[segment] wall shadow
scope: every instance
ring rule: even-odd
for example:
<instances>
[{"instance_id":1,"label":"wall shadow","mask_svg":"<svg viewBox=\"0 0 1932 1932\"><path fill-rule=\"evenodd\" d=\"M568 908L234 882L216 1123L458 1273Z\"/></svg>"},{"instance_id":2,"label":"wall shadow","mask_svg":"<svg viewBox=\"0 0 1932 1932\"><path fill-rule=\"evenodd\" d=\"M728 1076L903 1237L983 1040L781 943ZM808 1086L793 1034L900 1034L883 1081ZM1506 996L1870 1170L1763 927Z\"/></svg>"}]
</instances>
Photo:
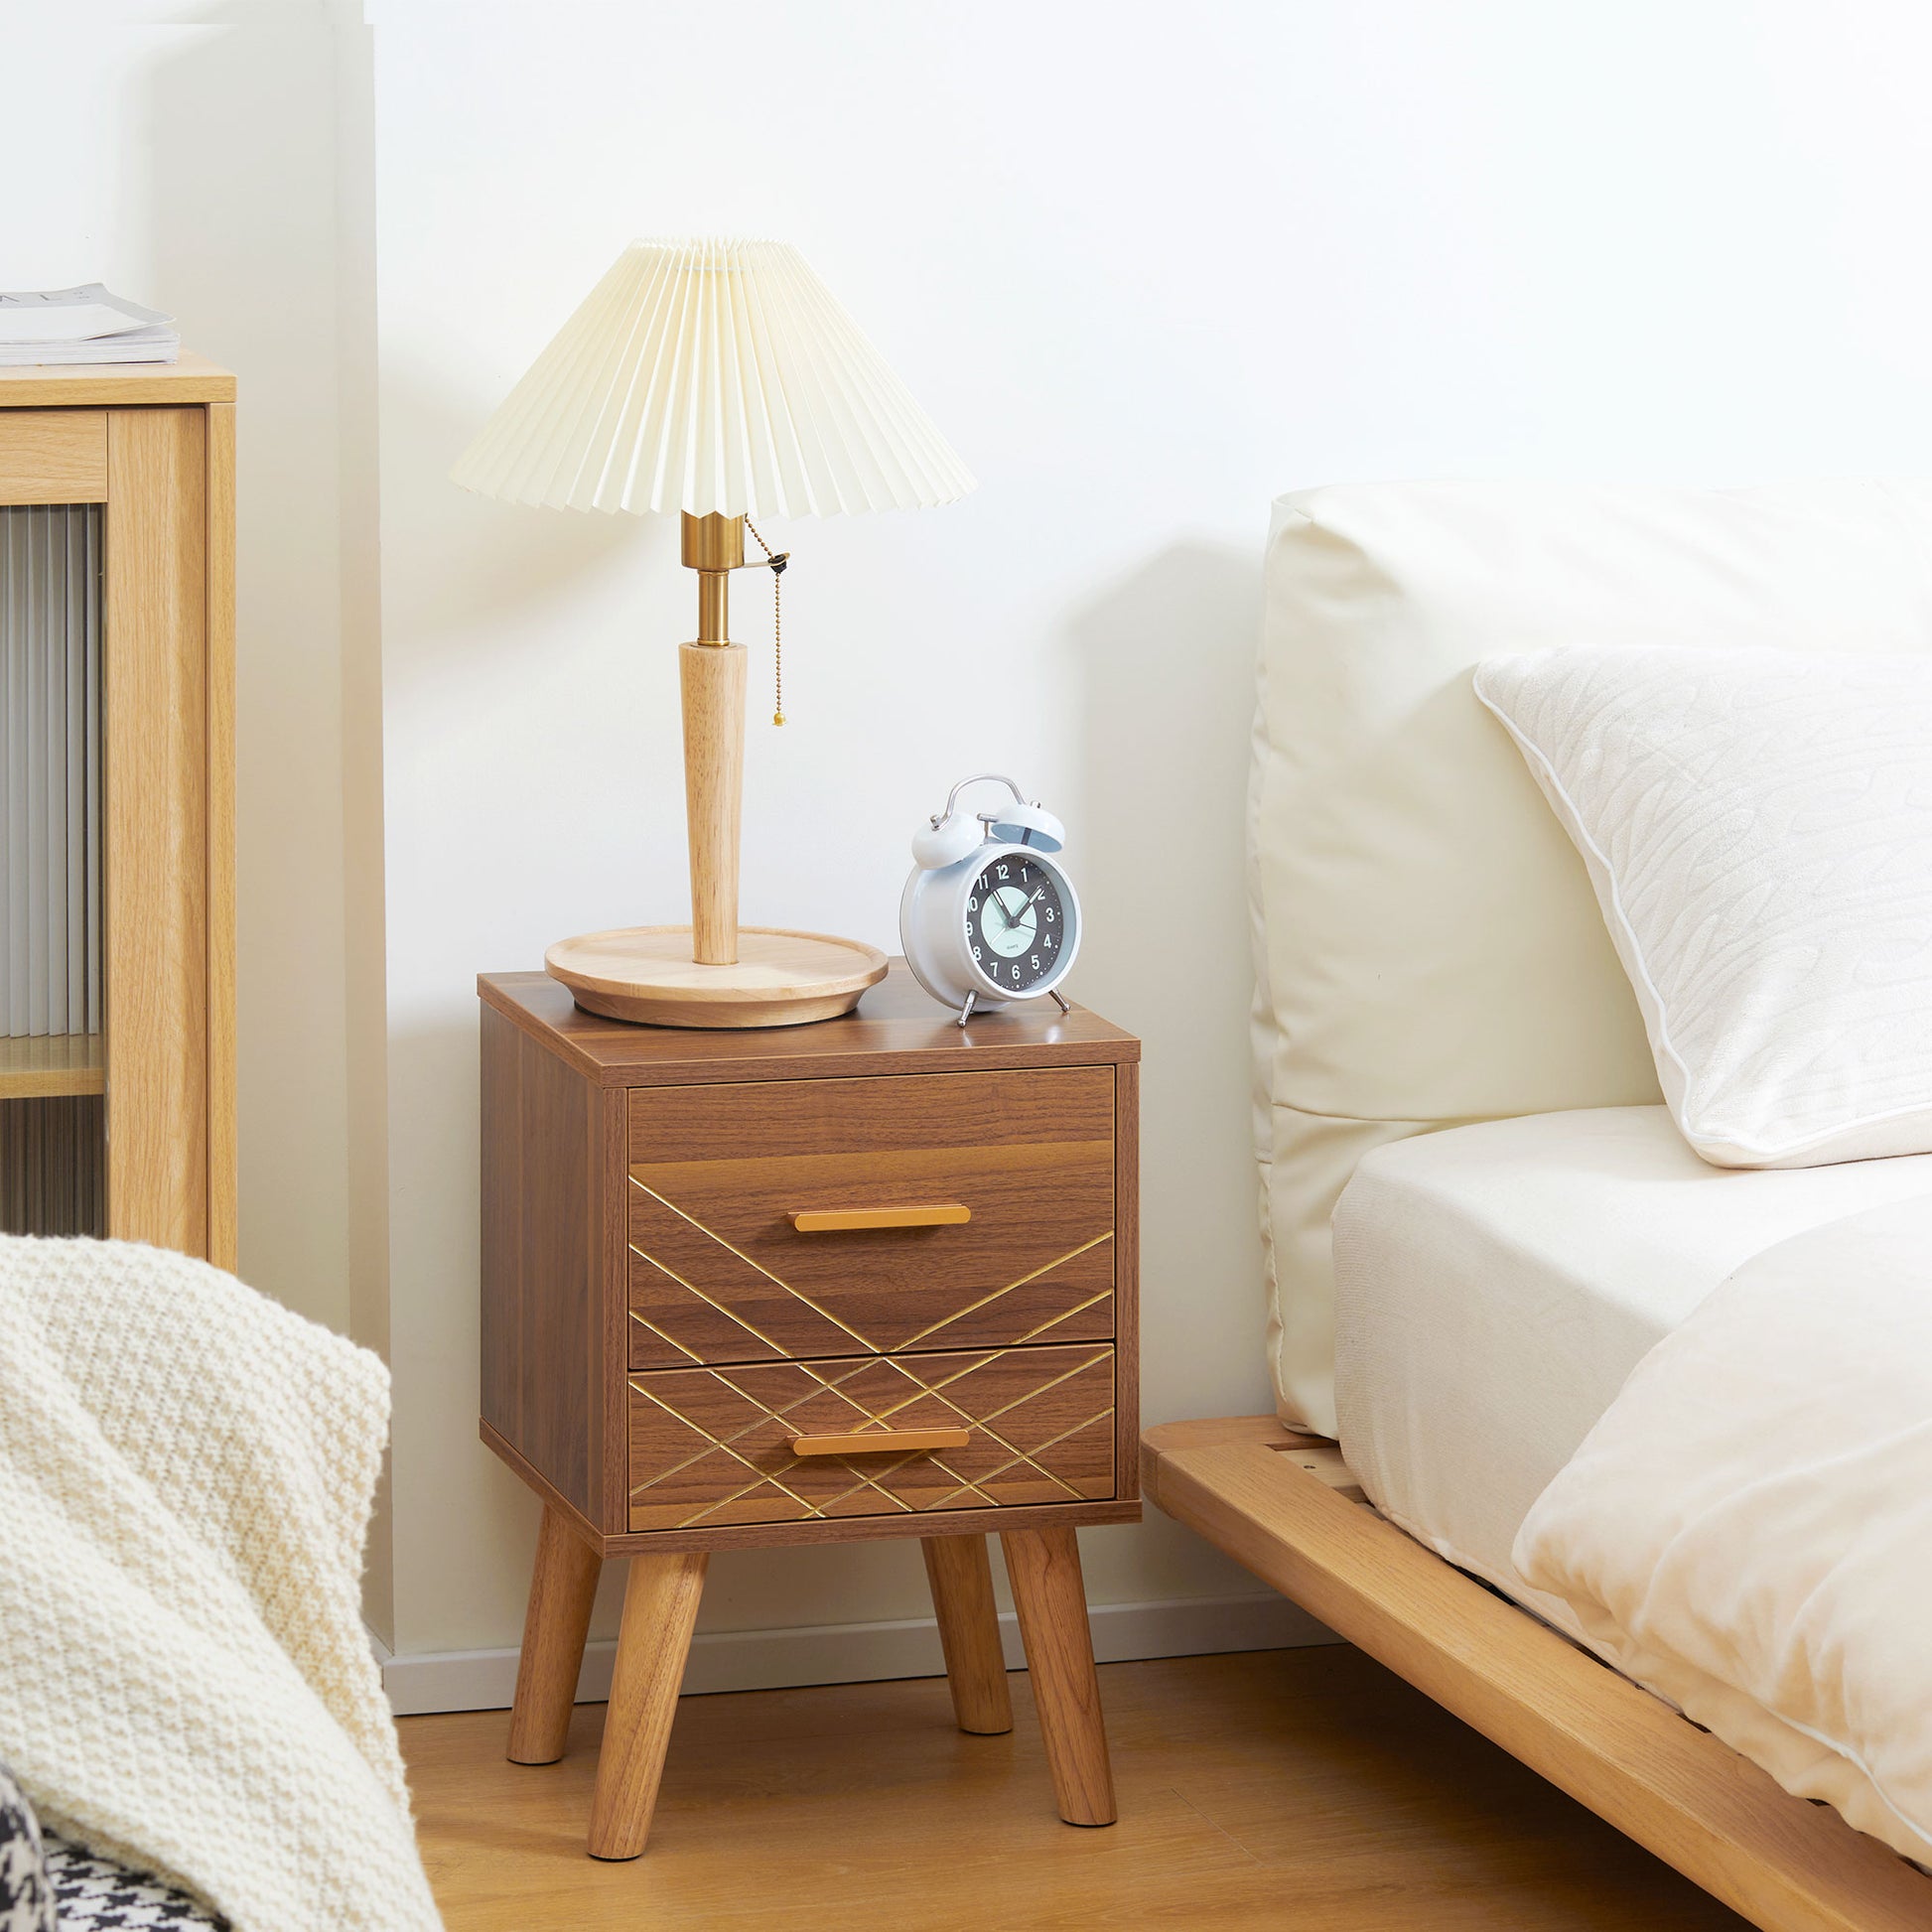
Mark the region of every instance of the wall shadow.
<instances>
[{"instance_id":1,"label":"wall shadow","mask_svg":"<svg viewBox=\"0 0 1932 1932\"><path fill-rule=\"evenodd\" d=\"M1257 1222L1248 1015L1253 990L1245 863L1246 799L1261 597L1260 542L1252 555L1204 543L1180 543L1161 553L1077 615L1069 626L1081 692L1082 794L1069 853L1087 927L1076 975L1076 996L1142 1036L1142 1375L1144 1420L1262 1412L1271 1406L1262 1342L1265 1311ZM1114 1539L1138 1539L1132 1562L1150 1594L1163 1577L1175 1593L1246 1592L1253 1585L1231 1564L1223 1570L1186 1532L1152 1510L1140 1530L1094 1532L1103 1571Z\"/></svg>"}]
</instances>

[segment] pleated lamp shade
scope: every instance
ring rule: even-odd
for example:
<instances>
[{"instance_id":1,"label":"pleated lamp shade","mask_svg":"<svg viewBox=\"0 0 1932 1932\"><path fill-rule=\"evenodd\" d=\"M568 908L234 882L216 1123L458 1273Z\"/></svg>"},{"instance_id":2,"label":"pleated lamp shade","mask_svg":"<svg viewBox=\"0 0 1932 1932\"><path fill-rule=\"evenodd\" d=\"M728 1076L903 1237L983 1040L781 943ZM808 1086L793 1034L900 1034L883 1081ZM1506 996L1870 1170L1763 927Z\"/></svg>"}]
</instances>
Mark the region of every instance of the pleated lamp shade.
<instances>
[{"instance_id":1,"label":"pleated lamp shade","mask_svg":"<svg viewBox=\"0 0 1932 1932\"><path fill-rule=\"evenodd\" d=\"M585 509L794 516L937 505L973 489L974 479L919 405L793 247L772 240L706 238L633 242L521 378L451 472L453 481L483 493L524 504Z\"/></svg>"}]
</instances>

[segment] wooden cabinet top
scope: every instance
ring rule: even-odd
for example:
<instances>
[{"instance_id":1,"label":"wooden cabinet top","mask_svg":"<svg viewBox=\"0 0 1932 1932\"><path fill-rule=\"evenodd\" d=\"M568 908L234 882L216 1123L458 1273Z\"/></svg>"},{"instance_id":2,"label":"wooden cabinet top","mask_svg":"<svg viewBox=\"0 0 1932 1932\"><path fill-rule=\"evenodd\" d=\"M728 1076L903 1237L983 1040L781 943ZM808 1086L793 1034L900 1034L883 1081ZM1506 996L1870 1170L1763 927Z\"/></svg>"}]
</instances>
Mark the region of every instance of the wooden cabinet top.
<instances>
[{"instance_id":1,"label":"wooden cabinet top","mask_svg":"<svg viewBox=\"0 0 1932 1932\"><path fill-rule=\"evenodd\" d=\"M1064 1016L1046 999L976 1018L962 1030L951 1011L930 999L896 958L886 979L868 991L854 1014L793 1028L693 1030L628 1025L577 1009L567 989L541 972L486 974L478 979L481 998L595 1085L625 1087L1133 1062L1140 1058L1140 1040L1076 1004Z\"/></svg>"},{"instance_id":2,"label":"wooden cabinet top","mask_svg":"<svg viewBox=\"0 0 1932 1932\"><path fill-rule=\"evenodd\" d=\"M35 365L0 368L0 408L116 407L146 405L188 406L235 400L236 380L231 372L185 349L174 363Z\"/></svg>"}]
</instances>

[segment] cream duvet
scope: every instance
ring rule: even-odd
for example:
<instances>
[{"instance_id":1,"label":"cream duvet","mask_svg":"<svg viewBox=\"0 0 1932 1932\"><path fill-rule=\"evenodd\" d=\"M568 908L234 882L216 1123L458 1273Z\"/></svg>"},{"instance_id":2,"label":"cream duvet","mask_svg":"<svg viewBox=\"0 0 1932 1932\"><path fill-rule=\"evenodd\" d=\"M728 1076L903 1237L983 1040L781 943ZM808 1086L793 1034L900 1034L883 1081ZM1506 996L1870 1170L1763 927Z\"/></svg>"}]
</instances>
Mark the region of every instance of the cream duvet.
<instances>
[{"instance_id":1,"label":"cream duvet","mask_svg":"<svg viewBox=\"0 0 1932 1932\"><path fill-rule=\"evenodd\" d=\"M1922 1863L1932 1862L1932 1195L1868 1210L1777 1244L1744 1265L1649 1354L1521 1526L1513 1560L1531 1584L1567 1599L1599 1653L1768 1770L1791 1793L1830 1802L1855 1825Z\"/></svg>"}]
</instances>

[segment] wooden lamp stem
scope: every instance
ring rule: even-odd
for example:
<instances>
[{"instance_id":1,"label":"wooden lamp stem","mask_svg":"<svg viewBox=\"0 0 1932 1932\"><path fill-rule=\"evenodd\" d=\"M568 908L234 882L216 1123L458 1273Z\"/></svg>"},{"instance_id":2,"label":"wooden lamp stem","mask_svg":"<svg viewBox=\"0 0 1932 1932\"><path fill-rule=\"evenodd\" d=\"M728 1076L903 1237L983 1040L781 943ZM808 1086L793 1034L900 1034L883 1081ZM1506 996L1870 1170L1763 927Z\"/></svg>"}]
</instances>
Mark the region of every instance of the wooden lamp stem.
<instances>
[{"instance_id":1,"label":"wooden lamp stem","mask_svg":"<svg viewBox=\"0 0 1932 1932\"><path fill-rule=\"evenodd\" d=\"M728 573L744 565L744 516L682 516L682 561L699 573L699 636L679 649L692 924L638 926L578 935L548 947L545 966L585 1010L628 1023L703 1028L758 1028L806 1024L847 1014L887 972L886 955L871 945L818 932L739 924L739 887L748 651L728 637Z\"/></svg>"},{"instance_id":2,"label":"wooden lamp stem","mask_svg":"<svg viewBox=\"0 0 1932 1932\"><path fill-rule=\"evenodd\" d=\"M682 562L699 572L699 639L679 647L694 960L700 964L733 965L739 961L738 912L746 687L748 652L728 638L728 575L744 561L744 518L713 514L698 516L682 515Z\"/></svg>"}]
</instances>

